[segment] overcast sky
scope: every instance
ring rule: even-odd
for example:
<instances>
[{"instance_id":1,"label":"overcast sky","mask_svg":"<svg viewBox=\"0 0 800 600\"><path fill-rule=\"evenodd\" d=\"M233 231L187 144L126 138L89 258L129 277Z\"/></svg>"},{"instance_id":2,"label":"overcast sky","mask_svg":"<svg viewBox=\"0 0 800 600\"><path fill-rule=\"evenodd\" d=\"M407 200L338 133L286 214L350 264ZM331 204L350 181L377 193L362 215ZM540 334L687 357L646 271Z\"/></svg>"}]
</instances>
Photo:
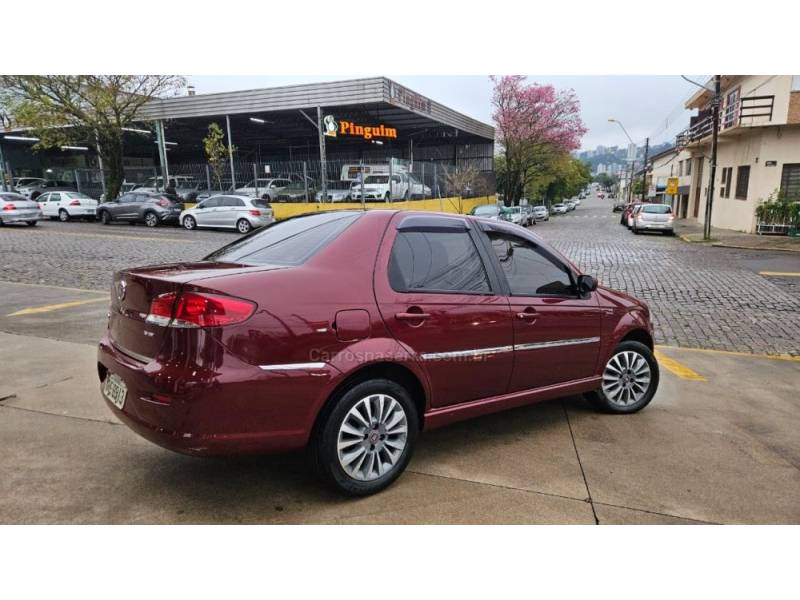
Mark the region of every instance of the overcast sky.
<instances>
[{"instance_id":1,"label":"overcast sky","mask_svg":"<svg viewBox=\"0 0 800 600\"><path fill-rule=\"evenodd\" d=\"M629 142L617 124L607 122L610 116L622 122L630 135L637 143L643 143L645 137L650 136L653 144L669 140L688 123L688 112L682 109L683 102L697 89L678 76L532 76L528 81L552 85L559 89L573 88L580 99L583 119L589 130L583 140L582 149L592 149L598 145L613 146L626 146ZM467 115L491 124L491 85L488 77L478 76L386 76L418 92ZM189 76L198 94L249 89L282 85L355 78L350 76L205 76ZM692 76L696 80L705 81L704 76Z\"/></svg>"}]
</instances>

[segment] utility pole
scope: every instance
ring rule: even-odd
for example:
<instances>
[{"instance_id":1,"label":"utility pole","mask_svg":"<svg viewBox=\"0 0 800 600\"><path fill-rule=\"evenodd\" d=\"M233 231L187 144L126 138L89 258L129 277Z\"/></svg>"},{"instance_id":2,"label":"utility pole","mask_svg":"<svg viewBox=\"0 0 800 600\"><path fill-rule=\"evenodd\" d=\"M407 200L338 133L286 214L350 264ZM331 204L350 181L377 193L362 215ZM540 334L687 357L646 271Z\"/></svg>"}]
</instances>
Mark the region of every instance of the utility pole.
<instances>
[{"instance_id":1,"label":"utility pole","mask_svg":"<svg viewBox=\"0 0 800 600\"><path fill-rule=\"evenodd\" d=\"M704 240L711 240L711 222L715 180L717 161L717 146L719 127L720 89L721 84L720 79L720 75L714 75L714 96L712 102L712 132L709 183L708 182L707 200L705 209Z\"/></svg>"},{"instance_id":2,"label":"utility pole","mask_svg":"<svg viewBox=\"0 0 800 600\"><path fill-rule=\"evenodd\" d=\"M627 197L627 202L630 204L632 201L632 192L633 184L635 173L635 161L631 161L631 167L630 174L628 182Z\"/></svg>"},{"instance_id":3,"label":"utility pole","mask_svg":"<svg viewBox=\"0 0 800 600\"><path fill-rule=\"evenodd\" d=\"M649 150L649 136L646 140L644 156L643 173L642 184L641 197L641 201L643 204L646 200L647 191L646 187L647 181L647 165Z\"/></svg>"},{"instance_id":4,"label":"utility pole","mask_svg":"<svg viewBox=\"0 0 800 600\"><path fill-rule=\"evenodd\" d=\"M327 167L326 162L326 148L321 106L317 106L317 126L319 139L320 153L320 178L322 197L323 199L327 199L327 175L326 171Z\"/></svg>"},{"instance_id":5,"label":"utility pole","mask_svg":"<svg viewBox=\"0 0 800 600\"><path fill-rule=\"evenodd\" d=\"M8 192L9 190L8 184L6 178L6 165L2 149L2 143L0 143L0 186L4 192ZM13 186L13 181L11 183Z\"/></svg>"}]
</instances>

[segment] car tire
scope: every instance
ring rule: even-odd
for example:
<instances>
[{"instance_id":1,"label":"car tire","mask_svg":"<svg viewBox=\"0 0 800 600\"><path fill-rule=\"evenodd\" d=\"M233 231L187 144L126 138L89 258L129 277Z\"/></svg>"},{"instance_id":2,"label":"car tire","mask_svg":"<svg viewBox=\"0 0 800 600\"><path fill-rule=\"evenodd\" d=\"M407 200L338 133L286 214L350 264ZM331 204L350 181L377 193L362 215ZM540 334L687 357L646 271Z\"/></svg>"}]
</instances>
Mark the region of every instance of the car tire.
<instances>
[{"instance_id":1,"label":"car tire","mask_svg":"<svg viewBox=\"0 0 800 600\"><path fill-rule=\"evenodd\" d=\"M637 235L640 233L639 229L634 226L631 229L634 234Z\"/></svg>"},{"instance_id":2,"label":"car tire","mask_svg":"<svg viewBox=\"0 0 800 600\"><path fill-rule=\"evenodd\" d=\"M109 225L112 221L110 213L106 210L104 210L100 212L100 222L104 225Z\"/></svg>"},{"instance_id":3,"label":"car tire","mask_svg":"<svg viewBox=\"0 0 800 600\"><path fill-rule=\"evenodd\" d=\"M238 232L242 234L246 234L250 232L253 228L251 223L246 219L239 219L236 224L236 228Z\"/></svg>"},{"instance_id":4,"label":"car tire","mask_svg":"<svg viewBox=\"0 0 800 600\"><path fill-rule=\"evenodd\" d=\"M409 464L415 445L419 424L416 406L407 390L395 381L384 379L370 379L351 386L331 400L318 420L309 448L313 468L322 479L342 493L353 496L366 496L383 490L396 480Z\"/></svg>"},{"instance_id":5,"label":"car tire","mask_svg":"<svg viewBox=\"0 0 800 600\"><path fill-rule=\"evenodd\" d=\"M33 221L26 221L27 225L33 227L37 225L37 221L35 220L31 220Z\"/></svg>"},{"instance_id":6,"label":"car tire","mask_svg":"<svg viewBox=\"0 0 800 600\"><path fill-rule=\"evenodd\" d=\"M624 341L617 346L604 367L602 374L603 380L601 387L584 395L591 405L600 411L615 414L630 414L640 410L649 404L657 390L659 382L659 367L654 355L648 346L636 341Z\"/></svg>"},{"instance_id":7,"label":"car tire","mask_svg":"<svg viewBox=\"0 0 800 600\"><path fill-rule=\"evenodd\" d=\"M155 212L149 211L144 214L144 223L148 228L153 228L158 226L158 216Z\"/></svg>"},{"instance_id":8,"label":"car tire","mask_svg":"<svg viewBox=\"0 0 800 600\"><path fill-rule=\"evenodd\" d=\"M63 208L58 210L58 217L59 221L64 222L68 222L70 219L69 213L64 209Z\"/></svg>"},{"instance_id":9,"label":"car tire","mask_svg":"<svg viewBox=\"0 0 800 600\"><path fill-rule=\"evenodd\" d=\"M184 217L182 224L185 229L189 230L193 230L197 228L196 219L190 215Z\"/></svg>"}]
</instances>

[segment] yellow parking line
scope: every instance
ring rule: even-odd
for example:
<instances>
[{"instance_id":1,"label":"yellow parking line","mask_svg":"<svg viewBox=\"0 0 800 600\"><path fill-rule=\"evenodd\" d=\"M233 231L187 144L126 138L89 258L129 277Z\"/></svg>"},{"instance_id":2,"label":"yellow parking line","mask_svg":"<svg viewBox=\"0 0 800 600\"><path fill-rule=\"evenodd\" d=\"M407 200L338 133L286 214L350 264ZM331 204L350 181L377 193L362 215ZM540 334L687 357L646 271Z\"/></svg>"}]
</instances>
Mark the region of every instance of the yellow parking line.
<instances>
[{"instance_id":1,"label":"yellow parking line","mask_svg":"<svg viewBox=\"0 0 800 600\"><path fill-rule=\"evenodd\" d=\"M721 350L701 348L683 347L667 346L659 345L658 348L671 349L683 351L709 353L752 358L776 360L800 362L800 356L796 356L787 354L763 354Z\"/></svg>"},{"instance_id":2,"label":"yellow parking line","mask_svg":"<svg viewBox=\"0 0 800 600\"><path fill-rule=\"evenodd\" d=\"M659 365L682 379L694 381L707 381L704 377L680 362L666 356L662 353L656 350L655 355L658 361Z\"/></svg>"},{"instance_id":3,"label":"yellow parking line","mask_svg":"<svg viewBox=\"0 0 800 600\"><path fill-rule=\"evenodd\" d=\"M759 275L779 277L800 277L800 272L780 272L764 271L760 271Z\"/></svg>"},{"instance_id":4,"label":"yellow parking line","mask_svg":"<svg viewBox=\"0 0 800 600\"><path fill-rule=\"evenodd\" d=\"M54 304L31 308L26 308L7 315L8 316L19 316L44 313L72 307L101 301L108 302L108 297L102 297L76 301Z\"/></svg>"}]
</instances>

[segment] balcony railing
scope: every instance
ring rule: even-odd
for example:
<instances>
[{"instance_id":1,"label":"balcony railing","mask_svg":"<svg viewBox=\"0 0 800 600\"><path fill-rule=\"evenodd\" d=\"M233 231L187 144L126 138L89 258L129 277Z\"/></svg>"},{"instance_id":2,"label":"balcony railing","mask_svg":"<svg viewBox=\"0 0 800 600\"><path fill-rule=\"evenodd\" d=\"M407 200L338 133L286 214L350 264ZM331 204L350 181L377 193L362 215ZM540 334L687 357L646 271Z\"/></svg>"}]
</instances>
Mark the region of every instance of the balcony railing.
<instances>
[{"instance_id":1,"label":"balcony railing","mask_svg":"<svg viewBox=\"0 0 800 600\"><path fill-rule=\"evenodd\" d=\"M772 123L774 111L774 95L768 96L753 96L742 98L726 106L720 111L719 120L719 128L721 132L735 127L764 125ZM711 135L712 131L712 115L708 115L698 120L676 136L676 143L678 147L683 147Z\"/></svg>"}]
</instances>

